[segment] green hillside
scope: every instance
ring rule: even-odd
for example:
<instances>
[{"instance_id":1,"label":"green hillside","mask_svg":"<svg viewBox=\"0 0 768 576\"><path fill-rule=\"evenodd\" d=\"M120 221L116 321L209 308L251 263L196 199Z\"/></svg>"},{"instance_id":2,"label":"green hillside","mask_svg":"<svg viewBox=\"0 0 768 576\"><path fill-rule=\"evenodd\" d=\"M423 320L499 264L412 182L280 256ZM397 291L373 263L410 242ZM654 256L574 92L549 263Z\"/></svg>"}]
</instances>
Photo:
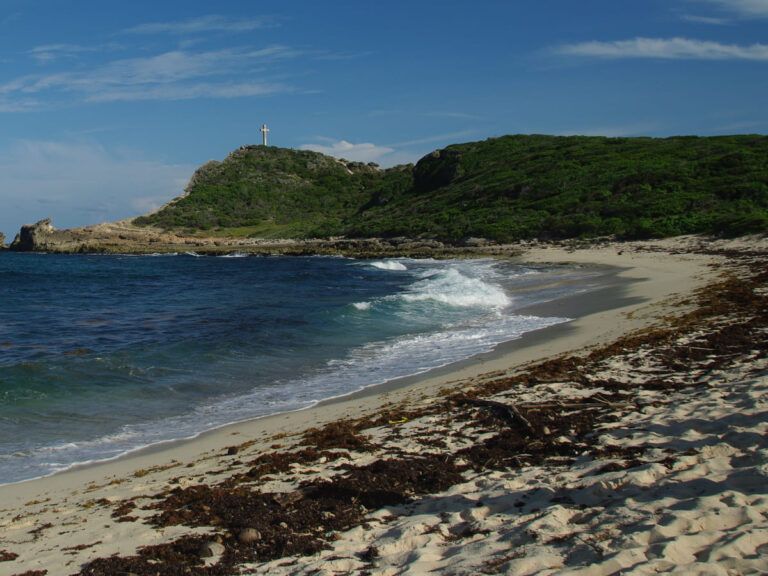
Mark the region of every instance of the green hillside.
<instances>
[{"instance_id":1,"label":"green hillside","mask_svg":"<svg viewBox=\"0 0 768 576\"><path fill-rule=\"evenodd\" d=\"M376 179L379 171L375 167L359 163L343 164L335 159L315 152L291 150L273 147L249 146L232 152L223 162L210 161L198 169L187 188L187 193L156 213L135 219L135 223L140 225L151 224L168 229L216 230L269 237L290 237L306 235L319 226L328 226L331 230L339 227L371 196L366 184Z\"/></svg>"},{"instance_id":2,"label":"green hillside","mask_svg":"<svg viewBox=\"0 0 768 576\"><path fill-rule=\"evenodd\" d=\"M374 165L341 162L317 153L268 147L246 147L231 154L224 162L204 164L190 183L188 194L153 215L139 218L136 222L172 229L192 229L270 237L345 236L356 237L388 236L428 237L456 243L475 236L504 241L527 238L562 238L613 235L628 238L658 237L690 233L739 234L768 231L768 137L753 135L712 137L628 138L530 136L516 135L450 146L424 157L416 164L379 171Z\"/></svg>"}]
</instances>

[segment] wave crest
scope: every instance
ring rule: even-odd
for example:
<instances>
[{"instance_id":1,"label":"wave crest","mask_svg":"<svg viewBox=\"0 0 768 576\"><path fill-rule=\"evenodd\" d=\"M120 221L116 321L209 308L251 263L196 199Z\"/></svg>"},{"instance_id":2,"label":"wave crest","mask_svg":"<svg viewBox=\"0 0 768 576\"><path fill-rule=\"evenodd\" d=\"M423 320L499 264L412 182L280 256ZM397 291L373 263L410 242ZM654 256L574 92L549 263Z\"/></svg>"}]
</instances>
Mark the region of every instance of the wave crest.
<instances>
[{"instance_id":1,"label":"wave crest","mask_svg":"<svg viewBox=\"0 0 768 576\"><path fill-rule=\"evenodd\" d=\"M408 293L403 294L402 298L407 302L420 302L433 301L438 303L456 307L481 307L497 309L503 309L511 304L510 299L502 289L479 278L472 278L464 275L454 267L444 271L440 271L414 284Z\"/></svg>"}]
</instances>

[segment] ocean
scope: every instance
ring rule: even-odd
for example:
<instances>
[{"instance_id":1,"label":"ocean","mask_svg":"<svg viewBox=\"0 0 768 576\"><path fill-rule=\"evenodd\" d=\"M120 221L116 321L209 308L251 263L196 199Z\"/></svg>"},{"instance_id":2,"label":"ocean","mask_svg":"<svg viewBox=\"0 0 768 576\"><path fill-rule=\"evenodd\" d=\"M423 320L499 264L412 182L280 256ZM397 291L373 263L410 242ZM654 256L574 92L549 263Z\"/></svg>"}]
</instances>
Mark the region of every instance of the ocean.
<instances>
[{"instance_id":1,"label":"ocean","mask_svg":"<svg viewBox=\"0 0 768 576\"><path fill-rule=\"evenodd\" d=\"M0 254L0 485L48 475L79 464L109 459L158 442L191 437L229 423L302 408L390 380L419 373L483 353L526 332L565 322L567 318L533 316L520 311L531 305L599 287L601 272L589 268L525 266L502 260L360 260L337 257L259 257L236 253L218 257L202 257L193 253L146 256L43 255L4 252Z\"/></svg>"}]
</instances>

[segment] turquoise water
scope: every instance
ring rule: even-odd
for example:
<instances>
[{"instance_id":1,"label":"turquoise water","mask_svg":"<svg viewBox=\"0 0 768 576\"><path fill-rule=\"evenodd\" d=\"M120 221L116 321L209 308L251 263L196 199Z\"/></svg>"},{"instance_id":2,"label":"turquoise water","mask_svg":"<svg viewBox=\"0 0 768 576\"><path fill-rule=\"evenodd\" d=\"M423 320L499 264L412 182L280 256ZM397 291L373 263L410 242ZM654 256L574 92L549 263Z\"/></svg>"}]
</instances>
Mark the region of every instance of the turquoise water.
<instances>
[{"instance_id":1,"label":"turquoise water","mask_svg":"<svg viewBox=\"0 0 768 576\"><path fill-rule=\"evenodd\" d=\"M160 441L189 437L216 426L281 411L295 410L401 376L415 374L484 352L523 333L568 320L521 315L515 311L532 303L557 298L595 286L597 273L583 269L528 268L489 260L393 260L371 261L323 257L197 257L191 254L164 256L67 256L0 253L0 484L54 473L80 463L106 459Z\"/></svg>"}]
</instances>

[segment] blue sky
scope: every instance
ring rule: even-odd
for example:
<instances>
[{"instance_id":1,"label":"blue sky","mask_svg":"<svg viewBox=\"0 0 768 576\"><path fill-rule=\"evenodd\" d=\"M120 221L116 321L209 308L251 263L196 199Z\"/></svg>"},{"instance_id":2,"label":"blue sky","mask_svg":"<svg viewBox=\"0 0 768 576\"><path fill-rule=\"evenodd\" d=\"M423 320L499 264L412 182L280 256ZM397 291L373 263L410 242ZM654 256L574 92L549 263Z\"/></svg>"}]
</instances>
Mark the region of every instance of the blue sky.
<instances>
[{"instance_id":1,"label":"blue sky","mask_svg":"<svg viewBox=\"0 0 768 576\"><path fill-rule=\"evenodd\" d=\"M376 162L385 167L409 162L449 144L515 133L670 136L768 132L768 0L440 0L334 1L296 0L239 2L74 0L0 0L0 230L12 238L22 224L53 216L55 227L66 228L141 215L180 194L195 168L209 159L223 159L233 148L261 142L260 125L269 124L271 145L311 149L350 159Z\"/></svg>"}]
</instances>

